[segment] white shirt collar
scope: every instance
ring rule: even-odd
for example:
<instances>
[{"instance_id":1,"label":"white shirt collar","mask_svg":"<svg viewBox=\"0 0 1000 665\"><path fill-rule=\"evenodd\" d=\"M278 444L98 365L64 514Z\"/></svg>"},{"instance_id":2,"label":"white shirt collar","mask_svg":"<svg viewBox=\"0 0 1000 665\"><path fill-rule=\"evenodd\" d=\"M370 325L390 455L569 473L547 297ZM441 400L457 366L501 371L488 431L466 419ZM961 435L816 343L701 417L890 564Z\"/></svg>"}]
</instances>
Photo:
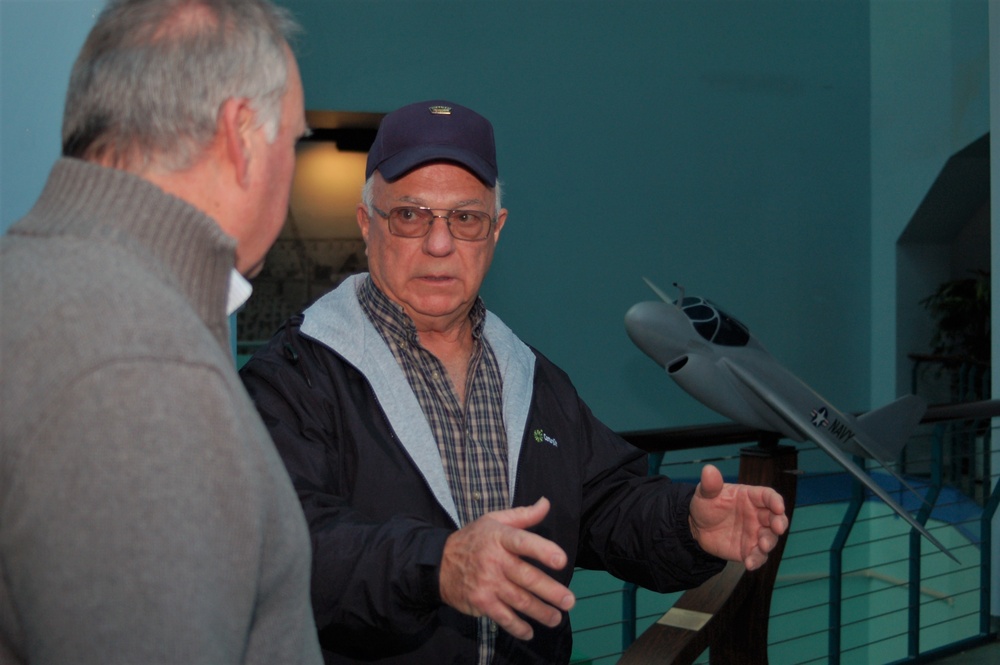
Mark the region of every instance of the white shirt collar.
<instances>
[{"instance_id":1,"label":"white shirt collar","mask_svg":"<svg viewBox=\"0 0 1000 665\"><path fill-rule=\"evenodd\" d=\"M237 311L245 303L252 293L252 285L234 268L230 274L226 314L230 315Z\"/></svg>"}]
</instances>

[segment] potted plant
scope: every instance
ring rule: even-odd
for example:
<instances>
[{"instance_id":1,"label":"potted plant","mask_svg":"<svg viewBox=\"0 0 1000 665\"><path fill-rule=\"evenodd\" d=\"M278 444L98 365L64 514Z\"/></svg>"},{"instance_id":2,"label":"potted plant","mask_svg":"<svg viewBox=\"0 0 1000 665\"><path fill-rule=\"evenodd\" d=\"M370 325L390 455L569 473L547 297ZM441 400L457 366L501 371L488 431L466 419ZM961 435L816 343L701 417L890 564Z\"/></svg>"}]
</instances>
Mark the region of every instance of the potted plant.
<instances>
[{"instance_id":1,"label":"potted plant","mask_svg":"<svg viewBox=\"0 0 1000 665\"><path fill-rule=\"evenodd\" d=\"M980 374L988 374L991 358L991 307L990 272L985 270L974 270L969 277L955 279L943 282L931 295L920 301L934 321L934 332L931 339L933 358L942 367L950 371L953 397L957 402L971 390L973 399L985 398L983 389L974 382L966 387L967 381L958 375L962 368L971 368Z\"/></svg>"}]
</instances>

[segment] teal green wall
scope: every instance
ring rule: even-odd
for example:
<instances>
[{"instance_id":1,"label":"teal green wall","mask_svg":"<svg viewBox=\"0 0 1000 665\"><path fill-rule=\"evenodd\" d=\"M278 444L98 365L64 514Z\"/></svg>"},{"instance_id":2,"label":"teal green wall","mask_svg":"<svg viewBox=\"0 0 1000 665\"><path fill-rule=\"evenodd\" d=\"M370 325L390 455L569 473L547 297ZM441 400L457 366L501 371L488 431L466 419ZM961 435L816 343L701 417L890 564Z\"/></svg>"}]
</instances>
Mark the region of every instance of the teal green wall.
<instances>
[{"instance_id":1,"label":"teal green wall","mask_svg":"<svg viewBox=\"0 0 1000 665\"><path fill-rule=\"evenodd\" d=\"M885 1L871 3L872 155L872 333L872 403L884 403L910 387L912 367L908 353L929 351L933 322L918 302L932 293L940 282L964 273L966 268L981 267L975 262L953 267L950 248L944 241L899 249L895 244L948 159L990 130L988 3L984 0L909 0L905 3ZM943 223L954 226L955 219Z\"/></svg>"},{"instance_id":2,"label":"teal green wall","mask_svg":"<svg viewBox=\"0 0 1000 665\"><path fill-rule=\"evenodd\" d=\"M866 2L439 2L287 1L306 29L298 48L309 107L384 112L411 101L443 95L478 109L494 121L510 217L484 295L488 304L528 341L566 369L597 414L618 430L720 420L673 385L626 337L621 319L631 303L652 297L640 278L647 276L667 288L673 280L715 300L745 321L783 362L845 408L864 408L868 399L868 15ZM59 118L69 67L99 2L2 2L2 223L5 227L30 206L58 149Z\"/></svg>"},{"instance_id":3,"label":"teal green wall","mask_svg":"<svg viewBox=\"0 0 1000 665\"><path fill-rule=\"evenodd\" d=\"M40 192L53 161L59 156L61 121L66 90L72 65L103 1L99 0L0 0L0 233L28 210Z\"/></svg>"},{"instance_id":4,"label":"teal green wall","mask_svg":"<svg viewBox=\"0 0 1000 665\"><path fill-rule=\"evenodd\" d=\"M494 121L509 217L483 297L513 329L568 371L591 408L615 429L634 429L720 420L679 390L627 340L622 317L632 303L654 297L641 280L645 275L665 287L678 280L693 294L709 296L746 322L781 361L847 410L867 407L869 391L869 30L867 2L574 1L368 1L284 0L307 28L298 49L309 108L384 112L409 102L441 96L476 108Z\"/></svg>"}]
</instances>

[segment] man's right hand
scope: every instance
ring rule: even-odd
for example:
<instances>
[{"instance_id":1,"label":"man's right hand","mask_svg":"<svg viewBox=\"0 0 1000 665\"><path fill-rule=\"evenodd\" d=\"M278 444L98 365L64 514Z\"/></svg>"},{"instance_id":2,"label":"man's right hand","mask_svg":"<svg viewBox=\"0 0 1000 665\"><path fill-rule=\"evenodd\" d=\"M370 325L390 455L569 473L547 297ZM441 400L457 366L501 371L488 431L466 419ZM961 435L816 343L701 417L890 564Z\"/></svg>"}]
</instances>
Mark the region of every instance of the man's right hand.
<instances>
[{"instance_id":1,"label":"man's right hand","mask_svg":"<svg viewBox=\"0 0 1000 665\"><path fill-rule=\"evenodd\" d=\"M526 640L533 638L533 629L515 613L523 614L549 627L556 627L562 620L562 613L574 607L575 597L570 590L524 559L531 558L556 571L567 565L567 555L558 545L525 529L541 522L550 509L549 501L543 497L533 505L488 513L449 536L445 544L440 572L440 596L445 603L466 614L473 616L487 616L514 637Z\"/></svg>"}]
</instances>

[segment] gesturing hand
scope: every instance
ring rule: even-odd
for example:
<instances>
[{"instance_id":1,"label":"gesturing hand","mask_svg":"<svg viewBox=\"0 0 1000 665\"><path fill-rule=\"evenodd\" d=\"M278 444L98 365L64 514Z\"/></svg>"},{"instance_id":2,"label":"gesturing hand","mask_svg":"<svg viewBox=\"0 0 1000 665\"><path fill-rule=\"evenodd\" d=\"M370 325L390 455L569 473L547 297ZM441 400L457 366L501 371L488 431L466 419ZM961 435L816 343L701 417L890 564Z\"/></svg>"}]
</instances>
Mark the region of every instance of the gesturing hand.
<instances>
[{"instance_id":1,"label":"gesturing hand","mask_svg":"<svg viewBox=\"0 0 1000 665\"><path fill-rule=\"evenodd\" d=\"M446 541L440 572L440 595L445 603L468 615L489 617L514 637L527 640L533 637L532 627L514 612L519 612L549 627L559 625L563 612L572 608L576 599L570 590L524 559L531 558L553 569L562 569L567 563L567 555L557 544L524 530L542 521L550 507L548 500L543 498L533 505L489 513L452 534Z\"/></svg>"},{"instance_id":2,"label":"gesturing hand","mask_svg":"<svg viewBox=\"0 0 1000 665\"><path fill-rule=\"evenodd\" d=\"M690 505L689 523L693 537L705 551L730 561L742 561L748 570L754 570L766 562L768 554L788 527L783 497L772 488L748 485L724 483L721 473L713 465L706 465L702 470L701 479Z\"/></svg>"}]
</instances>

